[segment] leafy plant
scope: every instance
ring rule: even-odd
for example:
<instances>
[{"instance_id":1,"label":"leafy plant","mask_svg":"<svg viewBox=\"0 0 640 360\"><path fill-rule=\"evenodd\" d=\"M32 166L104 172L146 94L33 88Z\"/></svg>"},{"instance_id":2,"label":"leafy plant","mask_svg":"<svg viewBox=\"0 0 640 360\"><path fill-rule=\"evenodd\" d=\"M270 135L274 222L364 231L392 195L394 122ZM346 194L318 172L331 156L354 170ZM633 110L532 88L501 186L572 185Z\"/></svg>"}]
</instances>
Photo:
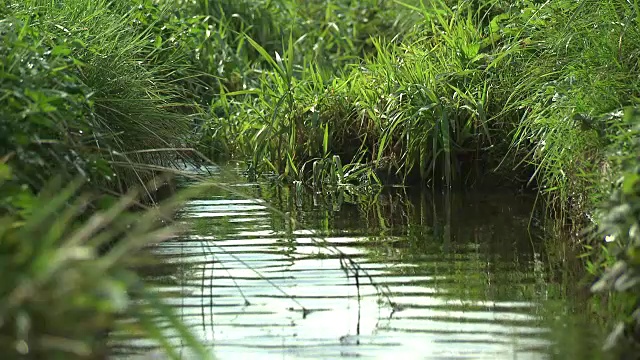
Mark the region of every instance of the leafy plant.
<instances>
[{"instance_id":1,"label":"leafy plant","mask_svg":"<svg viewBox=\"0 0 640 360\"><path fill-rule=\"evenodd\" d=\"M4 356L14 358L19 356L40 357L45 356L52 359L91 358L106 352L105 337L108 331L121 328L143 334L157 341L172 358L179 358L161 329L167 321L200 357L210 356L206 349L162 302L160 296L149 289L128 266L136 264L136 253L145 246L170 238L180 230L176 227L162 224L196 188L142 213L133 213L126 210L136 202L136 192L113 200L112 204L87 216L86 212L92 202L92 196L79 192L83 182L79 180L63 186L59 178L51 182L35 196L23 188L22 193L15 193L15 178L6 163L0 163L0 192L5 202L0 220L0 250L3 255L0 267L3 274L3 281L0 287L0 342ZM116 320L123 317L134 319L136 322L121 322ZM7 198L7 191L13 192L13 199Z\"/></svg>"},{"instance_id":2,"label":"leafy plant","mask_svg":"<svg viewBox=\"0 0 640 360\"><path fill-rule=\"evenodd\" d=\"M72 178L78 175L90 178L93 185L123 192L134 184L144 184L156 174L151 167L170 165L176 157L176 152L169 149L182 148L188 133L188 118L179 112L179 97L167 74L167 64L155 64L148 59L161 51L150 43L150 32L145 28L136 33L128 26L133 19L130 3L89 2L79 0L56 5L34 1L12 4L11 14L0 23L2 63L2 82L0 86L3 117L0 153L16 152L10 162L22 180L37 189L43 186L54 173Z\"/></svg>"},{"instance_id":3,"label":"leafy plant","mask_svg":"<svg viewBox=\"0 0 640 360\"><path fill-rule=\"evenodd\" d=\"M607 241L616 260L614 264L607 268L603 275L592 287L593 292L613 291L629 295L631 304L629 313L622 322L618 324L609 337L605 346L609 349L619 345L631 353L636 352L640 349L640 300L638 296L640 292L640 158L637 154L640 149L640 110L636 107L626 109L625 121L629 128L625 135L631 142L631 155L623 159L624 172L617 182L611 192L610 198L605 207L605 211L599 224L599 235Z\"/></svg>"}]
</instances>

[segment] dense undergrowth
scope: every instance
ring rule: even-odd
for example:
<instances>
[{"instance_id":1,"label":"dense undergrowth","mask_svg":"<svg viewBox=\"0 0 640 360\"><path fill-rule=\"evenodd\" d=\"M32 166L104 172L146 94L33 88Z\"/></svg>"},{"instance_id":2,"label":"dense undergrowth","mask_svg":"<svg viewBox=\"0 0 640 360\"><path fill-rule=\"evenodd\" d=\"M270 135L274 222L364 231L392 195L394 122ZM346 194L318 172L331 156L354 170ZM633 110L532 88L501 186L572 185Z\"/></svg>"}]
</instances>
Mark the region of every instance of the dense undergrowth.
<instances>
[{"instance_id":1,"label":"dense undergrowth","mask_svg":"<svg viewBox=\"0 0 640 360\"><path fill-rule=\"evenodd\" d=\"M56 1L32 0L0 2L0 149L2 182L0 245L19 252L46 243L46 251L61 251L73 230L91 225L92 216L74 216L76 195L55 198L69 207L70 214L58 222L34 211L39 206L51 212L63 209L36 204L51 193L47 187L54 176L67 183L80 177L86 180L73 193L90 193L92 198L80 207L98 215L129 190L140 186L144 202L153 202L159 182L155 179L181 159L191 160L192 146L213 159L234 158L246 161L250 176L274 175L281 181L311 186L318 190L342 187L361 192L387 182L419 183L434 187L470 186L479 181L528 187L539 194L556 219L581 227L592 219L602 227L589 243L590 259L600 258L602 236L615 236L621 262L610 270L636 286L614 286L619 290L638 289L637 197L635 167L638 163L634 119L640 95L640 4L633 1L521 1L259 0L210 0L156 1L144 0ZM20 316L2 326L3 346L19 352L34 347L24 335L39 330L20 324L48 314L36 305L20 309ZM94 331L109 327L120 310L113 299L86 309L64 308L58 315L82 317L97 313ZM28 250L13 271L18 276L35 277L43 259ZM125 288L133 283L118 277L126 261L111 262L105 284L115 281ZM1 297L3 316L16 309L9 295L17 288L7 284ZM62 328L47 330L50 335L73 338L86 345L87 339ZM107 235L95 228L88 248L95 253ZM610 258L589 265L596 275L614 259ZM621 189L610 191L610 184L623 175ZM82 266L102 258L88 257L70 267ZM74 297L95 291L79 287ZM12 240L24 231L29 241ZM45 281L56 282L55 272L49 272ZM605 201L613 193L612 206ZM73 352L76 346L58 350Z\"/></svg>"},{"instance_id":2,"label":"dense undergrowth","mask_svg":"<svg viewBox=\"0 0 640 360\"><path fill-rule=\"evenodd\" d=\"M176 358L161 331L169 323L205 357L205 350L129 269L143 259L138 250L147 245L171 237L177 230L166 226L166 220L179 203L176 198L168 204L145 211L132 213L131 209L154 201L164 182L161 175L179 156L178 149L187 143L191 122L192 106L185 102L184 89L176 83L183 55L169 46L159 47L149 27L139 21L140 9L129 1L74 1L56 2L34 1L1 2L0 39L0 243L4 278L0 296L0 335L3 358L94 358L107 355L106 338L108 331L123 328L156 339ZM134 319L132 323L120 319Z\"/></svg>"}]
</instances>

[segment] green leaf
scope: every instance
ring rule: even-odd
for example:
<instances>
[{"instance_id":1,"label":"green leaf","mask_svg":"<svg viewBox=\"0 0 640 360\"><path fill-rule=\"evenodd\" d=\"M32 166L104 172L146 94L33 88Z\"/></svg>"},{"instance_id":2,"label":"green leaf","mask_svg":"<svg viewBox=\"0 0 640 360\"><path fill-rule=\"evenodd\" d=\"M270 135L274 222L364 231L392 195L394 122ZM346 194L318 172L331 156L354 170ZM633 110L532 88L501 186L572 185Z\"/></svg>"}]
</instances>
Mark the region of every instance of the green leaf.
<instances>
[{"instance_id":1,"label":"green leaf","mask_svg":"<svg viewBox=\"0 0 640 360\"><path fill-rule=\"evenodd\" d=\"M324 127L323 146L323 154L326 156L328 153L329 133L329 125L327 122Z\"/></svg>"},{"instance_id":2,"label":"green leaf","mask_svg":"<svg viewBox=\"0 0 640 360\"><path fill-rule=\"evenodd\" d=\"M5 181L10 179L12 175L12 173L11 169L8 165L4 163L0 163L0 184L1 184Z\"/></svg>"},{"instance_id":3,"label":"green leaf","mask_svg":"<svg viewBox=\"0 0 640 360\"><path fill-rule=\"evenodd\" d=\"M287 157L288 169L290 169L294 174L297 179L299 176L299 171L297 167L293 158L289 152L288 151L286 155Z\"/></svg>"},{"instance_id":4,"label":"green leaf","mask_svg":"<svg viewBox=\"0 0 640 360\"><path fill-rule=\"evenodd\" d=\"M71 49L69 48L65 45L56 45L52 50L52 55L57 56L68 56L70 53L71 55Z\"/></svg>"},{"instance_id":5,"label":"green leaf","mask_svg":"<svg viewBox=\"0 0 640 360\"><path fill-rule=\"evenodd\" d=\"M624 194L630 195L634 193L636 185L640 179L640 175L638 174L633 173L629 173L625 175L624 180L622 186L622 190Z\"/></svg>"},{"instance_id":6,"label":"green leaf","mask_svg":"<svg viewBox=\"0 0 640 360\"><path fill-rule=\"evenodd\" d=\"M489 28L492 33L494 33L500 30L500 22L503 20L509 19L510 16L507 14L501 14L496 16L491 20Z\"/></svg>"},{"instance_id":7,"label":"green leaf","mask_svg":"<svg viewBox=\"0 0 640 360\"><path fill-rule=\"evenodd\" d=\"M270 56L268 52L259 44L254 40L248 36L246 36L247 39L254 49L260 53L263 58L270 64L272 65L274 69L278 71L278 72L283 78L285 77L283 73L282 74L282 70L272 56Z\"/></svg>"}]
</instances>

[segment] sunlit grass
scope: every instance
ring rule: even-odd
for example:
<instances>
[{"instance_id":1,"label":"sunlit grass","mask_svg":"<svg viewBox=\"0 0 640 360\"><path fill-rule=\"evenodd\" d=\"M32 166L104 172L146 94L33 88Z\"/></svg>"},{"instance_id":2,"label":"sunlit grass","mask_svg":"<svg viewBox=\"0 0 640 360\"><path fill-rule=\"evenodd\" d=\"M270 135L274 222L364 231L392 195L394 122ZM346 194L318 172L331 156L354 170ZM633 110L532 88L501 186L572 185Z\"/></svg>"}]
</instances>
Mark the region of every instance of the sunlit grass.
<instances>
[{"instance_id":1,"label":"sunlit grass","mask_svg":"<svg viewBox=\"0 0 640 360\"><path fill-rule=\"evenodd\" d=\"M290 1L215 1L79 0L63 1L27 0L0 4L0 49L0 155L11 169L21 194L40 194L55 175L67 182L84 177L82 188L123 195L132 187L142 186L146 200L156 199L148 181L169 170L179 157L187 161L193 146L212 157L244 159L249 176L269 175L298 189L306 185L318 192L359 194L373 191L386 180L440 187L470 186L485 179L503 179L536 192L556 218L578 225L606 197L609 184L623 169L608 153L624 157L633 151L620 110L640 97L640 57L639 4L620 1L418 1ZM49 251L61 251L65 232L60 230ZM7 209L15 209L17 200L9 194L1 200ZM59 201L70 205L76 197L69 195ZM13 231L13 219L2 230Z\"/></svg>"}]
</instances>

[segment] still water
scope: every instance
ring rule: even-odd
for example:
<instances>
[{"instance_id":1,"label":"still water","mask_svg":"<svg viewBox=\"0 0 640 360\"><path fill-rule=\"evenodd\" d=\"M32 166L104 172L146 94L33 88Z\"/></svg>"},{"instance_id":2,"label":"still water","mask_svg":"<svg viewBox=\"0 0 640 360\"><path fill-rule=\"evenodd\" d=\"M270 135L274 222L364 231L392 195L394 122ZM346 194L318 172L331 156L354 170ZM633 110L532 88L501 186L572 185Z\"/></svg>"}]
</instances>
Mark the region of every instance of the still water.
<instances>
[{"instance_id":1,"label":"still water","mask_svg":"<svg viewBox=\"0 0 640 360\"><path fill-rule=\"evenodd\" d=\"M151 249L164 265L148 278L157 281L180 316L204 342L210 345L217 359L323 359L348 358L397 359L510 359L597 358L597 341L581 320L580 312L567 303L567 284L557 280L534 216L534 199L526 195L500 191L446 194L398 188L385 189L375 197L358 199L342 191L323 196L309 192L299 193L288 188L248 182L232 171L213 175L218 187L187 204L179 215L191 230L181 237ZM125 334L114 334L114 358L158 358L144 353L150 349L148 342L128 338Z\"/></svg>"}]
</instances>

